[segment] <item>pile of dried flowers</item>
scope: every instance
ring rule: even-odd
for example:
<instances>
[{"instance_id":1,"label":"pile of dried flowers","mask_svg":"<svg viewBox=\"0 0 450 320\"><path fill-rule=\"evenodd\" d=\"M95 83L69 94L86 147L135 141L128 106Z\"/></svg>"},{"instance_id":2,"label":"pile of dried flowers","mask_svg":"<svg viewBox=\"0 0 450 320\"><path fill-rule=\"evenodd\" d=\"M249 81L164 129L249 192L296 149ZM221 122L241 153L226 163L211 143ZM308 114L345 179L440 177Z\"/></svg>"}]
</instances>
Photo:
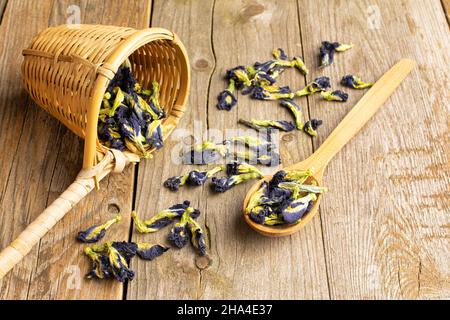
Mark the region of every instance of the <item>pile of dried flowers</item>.
<instances>
[{"instance_id":1,"label":"pile of dried flowers","mask_svg":"<svg viewBox=\"0 0 450 320\"><path fill-rule=\"evenodd\" d=\"M302 171L285 171L281 170L274 174L272 178L269 182L263 181L260 188L251 196L246 208L246 212L254 222L261 224L272 225L293 224L299 222L304 215L309 212L317 198L317 194L327 192L326 188L318 186L316 182L312 179L312 170Z\"/></svg>"},{"instance_id":2,"label":"pile of dried flowers","mask_svg":"<svg viewBox=\"0 0 450 320\"><path fill-rule=\"evenodd\" d=\"M139 218L136 212L132 212L132 217L137 230L141 233L151 233L156 232L165 227L173 223L174 224L169 234L168 240L175 246L179 248L183 248L187 244L190 238L192 244L199 252L202 256L207 255L206 236L202 228L196 220L200 215L200 211L191 207L189 201L184 201L183 203L174 205L167 209L160 212L149 219L144 221Z\"/></svg>"},{"instance_id":3,"label":"pile of dried flowers","mask_svg":"<svg viewBox=\"0 0 450 320\"><path fill-rule=\"evenodd\" d=\"M311 95L318 92L324 100L344 102L348 101L348 94L340 90L329 90L331 86L330 78L322 76L315 79L301 90L293 91L287 86L276 86L277 77L287 68L296 68L304 75L308 75L308 69L300 56L289 59L282 48L273 49L273 59L261 63L257 62L252 65L236 67L227 71L226 76L228 87L218 95L217 109L230 111L237 103L235 93L242 88L242 94L249 95L254 99L265 100L280 100L280 105L289 109L294 117L295 125L291 122L280 120L254 119L248 120L240 119L239 123L258 130L265 128L276 129L284 131L290 131L296 128L303 131L312 137L317 136L317 127L322 124L322 120L312 119L304 122L300 106L294 102L293 98ZM335 42L323 41L319 53L321 68L333 63L335 53L349 50L354 45ZM365 83L355 76L347 75L341 81L342 85L356 89L369 88L374 83Z\"/></svg>"},{"instance_id":4,"label":"pile of dried flowers","mask_svg":"<svg viewBox=\"0 0 450 320\"><path fill-rule=\"evenodd\" d=\"M150 155L149 151L154 148L158 149L163 146L163 135L161 123L162 119L166 117L164 109L160 106L159 99L159 82L153 81L151 90L145 89L138 83L131 70L130 62L127 59L118 70L115 76L110 82L105 93L99 114L98 135L101 142L107 147L117 149L122 151L126 149L142 157L148 158Z\"/></svg>"},{"instance_id":5,"label":"pile of dried flowers","mask_svg":"<svg viewBox=\"0 0 450 320\"><path fill-rule=\"evenodd\" d=\"M96 244L89 246L84 249L84 253L92 261L92 269L85 275L89 278L103 279L112 278L122 282L133 279L135 274L129 267L130 260L136 256L144 260L153 260L169 250L169 248L158 244L153 245L148 243L142 242L108 241L101 244ZM168 239L175 247L181 248L185 246L190 239L194 247L198 249L201 255L207 255L206 236L202 228L195 219L200 216L200 211L191 207L189 201L184 201L183 203L174 205L167 209L160 212L151 218L144 221L140 220L135 210L131 213L136 229L141 233L148 233L155 232L170 224L174 223L174 227L171 230ZM121 216L119 215L114 218L100 225L91 227L84 231L79 232L77 238L80 241L86 243L94 243L99 241L105 236L106 232L112 225L121 220Z\"/></svg>"}]
</instances>

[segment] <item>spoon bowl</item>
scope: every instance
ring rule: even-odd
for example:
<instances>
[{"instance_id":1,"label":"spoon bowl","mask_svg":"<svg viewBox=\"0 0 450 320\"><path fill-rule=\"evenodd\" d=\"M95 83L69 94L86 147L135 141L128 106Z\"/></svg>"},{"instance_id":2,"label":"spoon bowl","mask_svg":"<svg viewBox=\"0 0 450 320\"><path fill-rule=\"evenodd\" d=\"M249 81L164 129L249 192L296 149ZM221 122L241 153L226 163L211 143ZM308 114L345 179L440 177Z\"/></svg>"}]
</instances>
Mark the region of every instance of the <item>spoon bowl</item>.
<instances>
[{"instance_id":1,"label":"spoon bowl","mask_svg":"<svg viewBox=\"0 0 450 320\"><path fill-rule=\"evenodd\" d=\"M243 203L244 218L247 224L255 231L265 236L272 237L281 237L290 235L296 232L305 226L317 214L322 196L322 194L317 194L317 198L312 207L297 223L272 226L257 223L251 219L249 214L246 211L248 203L253 194L259 189L264 181L268 182L272 179L273 175L266 175L255 183L247 193ZM322 181L323 171L316 173L307 180L308 182L315 181L319 187ZM310 162L307 160L303 162L285 169L286 171L295 170L303 171L310 168L301 164Z\"/></svg>"},{"instance_id":2,"label":"spoon bowl","mask_svg":"<svg viewBox=\"0 0 450 320\"><path fill-rule=\"evenodd\" d=\"M326 167L328 163L344 146L351 138L357 134L360 130L384 103L412 70L416 63L412 60L406 59L402 59L383 75L363 97L358 102L329 136L315 152L310 157L303 161L285 168L286 171L295 170L318 169L314 171L313 178L319 186L322 184L322 178ZM272 175L267 175L255 183L248 192L244 200L243 207L244 218L247 223L252 229L265 236L274 237L288 236L298 231L309 222L317 214L322 194L318 194L313 206L297 223L274 226L259 224L251 220L246 208L251 197L260 187L263 181L271 181Z\"/></svg>"}]
</instances>

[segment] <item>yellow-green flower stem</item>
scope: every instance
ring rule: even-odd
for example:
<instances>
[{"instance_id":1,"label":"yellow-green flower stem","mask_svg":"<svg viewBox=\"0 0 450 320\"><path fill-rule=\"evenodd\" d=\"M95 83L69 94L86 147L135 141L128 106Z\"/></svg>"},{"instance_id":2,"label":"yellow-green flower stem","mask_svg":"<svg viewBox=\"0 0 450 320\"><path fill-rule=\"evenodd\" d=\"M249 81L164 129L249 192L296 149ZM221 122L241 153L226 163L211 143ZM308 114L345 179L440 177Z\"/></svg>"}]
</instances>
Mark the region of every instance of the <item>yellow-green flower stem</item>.
<instances>
[{"instance_id":1,"label":"yellow-green flower stem","mask_svg":"<svg viewBox=\"0 0 450 320\"><path fill-rule=\"evenodd\" d=\"M352 48L353 46L353 44L340 44L336 49L337 52L341 52L346 51Z\"/></svg>"}]
</instances>

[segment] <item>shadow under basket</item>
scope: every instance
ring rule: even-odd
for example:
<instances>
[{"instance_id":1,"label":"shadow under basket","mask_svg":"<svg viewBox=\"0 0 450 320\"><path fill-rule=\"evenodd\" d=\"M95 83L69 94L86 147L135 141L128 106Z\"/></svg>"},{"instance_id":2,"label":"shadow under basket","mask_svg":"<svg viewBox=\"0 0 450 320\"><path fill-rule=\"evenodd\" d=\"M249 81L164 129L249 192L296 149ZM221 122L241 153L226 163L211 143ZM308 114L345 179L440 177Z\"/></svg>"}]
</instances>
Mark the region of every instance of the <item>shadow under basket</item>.
<instances>
[{"instance_id":1,"label":"shadow under basket","mask_svg":"<svg viewBox=\"0 0 450 320\"><path fill-rule=\"evenodd\" d=\"M121 64L128 58L131 64L133 73L143 88L151 88L151 81L157 81L160 85L160 103L165 109L167 116L162 123L163 138L166 139L177 124L184 112L188 96L190 81L189 62L185 48L176 35L168 30L160 28L151 28L140 30L124 27L97 25L62 25L44 30L35 37L28 49L23 50L24 60L22 66L22 73L25 88L36 103L43 109L59 120L74 133L85 140L84 149L83 167L76 179L61 196L57 199L6 248L0 254L0 279L12 269L66 213L98 185L99 181L111 172L121 172L128 163L139 162L139 157L131 152L109 149L100 144L97 133L98 117L103 97L109 82L114 76Z\"/></svg>"}]
</instances>

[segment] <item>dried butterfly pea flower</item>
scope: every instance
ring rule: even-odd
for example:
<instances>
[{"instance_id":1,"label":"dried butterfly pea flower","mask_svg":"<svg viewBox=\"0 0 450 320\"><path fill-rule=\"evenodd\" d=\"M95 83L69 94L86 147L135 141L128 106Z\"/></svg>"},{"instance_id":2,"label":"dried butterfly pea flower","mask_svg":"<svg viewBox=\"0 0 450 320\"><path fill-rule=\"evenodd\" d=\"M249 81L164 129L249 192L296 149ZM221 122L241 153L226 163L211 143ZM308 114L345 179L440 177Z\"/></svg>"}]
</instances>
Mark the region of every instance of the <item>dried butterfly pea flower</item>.
<instances>
[{"instance_id":1,"label":"dried butterfly pea flower","mask_svg":"<svg viewBox=\"0 0 450 320\"><path fill-rule=\"evenodd\" d=\"M253 150L259 153L265 153L274 149L275 145L263 139L258 138L253 136L235 136L237 137L232 137L224 141L224 145L228 145L234 142L241 143Z\"/></svg>"},{"instance_id":2,"label":"dried butterfly pea flower","mask_svg":"<svg viewBox=\"0 0 450 320\"><path fill-rule=\"evenodd\" d=\"M201 143L195 146L194 146L193 150L195 151L199 151L210 150L217 151L221 156L225 156L228 152L227 145L221 144L217 144L210 141L205 141Z\"/></svg>"},{"instance_id":3,"label":"dried butterfly pea flower","mask_svg":"<svg viewBox=\"0 0 450 320\"><path fill-rule=\"evenodd\" d=\"M243 124L251 128L253 128L257 130L263 130L268 128L277 129L287 132L294 130L295 128L294 124L288 121L280 120L258 120L252 119L249 121L243 119L239 119L239 123Z\"/></svg>"},{"instance_id":4,"label":"dried butterfly pea flower","mask_svg":"<svg viewBox=\"0 0 450 320\"><path fill-rule=\"evenodd\" d=\"M282 60L287 60L287 56L283 49L281 48L275 48L272 53L275 59Z\"/></svg>"},{"instance_id":5,"label":"dried butterfly pea flower","mask_svg":"<svg viewBox=\"0 0 450 320\"><path fill-rule=\"evenodd\" d=\"M347 75L342 78L341 83L342 85L350 88L359 89L369 88L369 87L373 86L374 83L372 82L367 83L363 81L359 78L355 76L351 75Z\"/></svg>"},{"instance_id":6,"label":"dried butterfly pea flower","mask_svg":"<svg viewBox=\"0 0 450 320\"><path fill-rule=\"evenodd\" d=\"M276 82L275 77L263 71L259 70L257 70L252 80L252 86L248 87L251 88L252 93L253 89L257 86L263 86L272 85ZM251 93L247 92L243 91L243 94L246 94Z\"/></svg>"},{"instance_id":7,"label":"dried butterfly pea flower","mask_svg":"<svg viewBox=\"0 0 450 320\"><path fill-rule=\"evenodd\" d=\"M298 222L311 208L313 203L318 197L313 194L309 194L301 198L293 200L286 208L282 210L281 214L284 222L290 224Z\"/></svg>"},{"instance_id":8,"label":"dried butterfly pea flower","mask_svg":"<svg viewBox=\"0 0 450 320\"><path fill-rule=\"evenodd\" d=\"M93 243L98 241L104 237L106 233L107 230L114 224L120 221L122 216L118 215L115 218L111 219L100 225L91 227L84 231L79 232L77 236L77 240L87 243Z\"/></svg>"},{"instance_id":9,"label":"dried butterfly pea flower","mask_svg":"<svg viewBox=\"0 0 450 320\"><path fill-rule=\"evenodd\" d=\"M213 177L212 180L212 187L215 192L217 192L222 193L228 191L230 189L234 186L246 181L253 179L258 179L262 177L261 173L255 172L249 172L251 173L246 173L237 175L233 175L228 177L223 177L219 178Z\"/></svg>"},{"instance_id":10,"label":"dried butterfly pea flower","mask_svg":"<svg viewBox=\"0 0 450 320\"><path fill-rule=\"evenodd\" d=\"M110 266L108 257L96 252L87 246L84 250L85 254L90 258L92 262L92 266L91 270L86 275L87 278L94 278L103 279L112 277L112 274L110 270Z\"/></svg>"},{"instance_id":11,"label":"dried butterfly pea flower","mask_svg":"<svg viewBox=\"0 0 450 320\"><path fill-rule=\"evenodd\" d=\"M186 152L182 156L182 160L184 164L206 164L214 162L221 158L226 156L228 152L228 145L218 144L209 141L205 141L202 143L194 146L190 151Z\"/></svg>"},{"instance_id":12,"label":"dried butterfly pea flower","mask_svg":"<svg viewBox=\"0 0 450 320\"><path fill-rule=\"evenodd\" d=\"M309 71L304 62L300 57L294 57L292 61L292 66L298 69L303 75L307 75L309 72Z\"/></svg>"},{"instance_id":13,"label":"dried butterfly pea flower","mask_svg":"<svg viewBox=\"0 0 450 320\"><path fill-rule=\"evenodd\" d=\"M284 99L280 101L280 105L289 109L293 115L294 117L296 126L298 130L302 130L303 128L303 117L300 106L297 104L291 99Z\"/></svg>"},{"instance_id":14,"label":"dried butterfly pea flower","mask_svg":"<svg viewBox=\"0 0 450 320\"><path fill-rule=\"evenodd\" d=\"M234 94L235 90L235 80L230 78L229 82L229 86L223 91L218 95L218 102L216 106L219 110L225 110L230 111L232 107L236 105L237 101L237 100Z\"/></svg>"},{"instance_id":15,"label":"dried butterfly pea flower","mask_svg":"<svg viewBox=\"0 0 450 320\"><path fill-rule=\"evenodd\" d=\"M304 182L310 177L312 176L313 172L313 170L312 169L309 169L305 170L296 170L286 171L286 173L283 180L290 181L295 181L296 183L300 183L300 184Z\"/></svg>"},{"instance_id":16,"label":"dried butterfly pea flower","mask_svg":"<svg viewBox=\"0 0 450 320\"><path fill-rule=\"evenodd\" d=\"M314 203L317 199L316 193L322 193L328 189L313 184L309 185L303 184L312 174L312 170L298 171L287 171L280 170L274 174L272 178L268 183L264 182L259 189L252 195L246 208L246 212L252 220L260 224L275 225L297 223L306 213L310 211Z\"/></svg>"},{"instance_id":17,"label":"dried butterfly pea flower","mask_svg":"<svg viewBox=\"0 0 450 320\"><path fill-rule=\"evenodd\" d=\"M223 170L223 166L217 166L212 169L207 171L202 171L194 170L188 173L188 184L194 186L199 186L204 184L208 178L212 177L215 174Z\"/></svg>"},{"instance_id":18,"label":"dried butterfly pea flower","mask_svg":"<svg viewBox=\"0 0 450 320\"><path fill-rule=\"evenodd\" d=\"M119 122L120 131L125 138L125 144L127 148L145 158L149 157L150 153L147 150L146 145L146 138L142 135L141 128L137 120L133 118L123 119Z\"/></svg>"},{"instance_id":19,"label":"dried butterfly pea flower","mask_svg":"<svg viewBox=\"0 0 450 320\"><path fill-rule=\"evenodd\" d=\"M205 256L207 252L206 239L205 233L204 232L200 225L193 219L188 217L187 225L189 229L191 236L191 242L194 247L198 250L202 256Z\"/></svg>"},{"instance_id":20,"label":"dried butterfly pea flower","mask_svg":"<svg viewBox=\"0 0 450 320\"><path fill-rule=\"evenodd\" d=\"M341 52L346 51L352 48L353 46L353 44L345 44L339 43L339 45L337 46L335 50L338 52Z\"/></svg>"},{"instance_id":21,"label":"dried butterfly pea flower","mask_svg":"<svg viewBox=\"0 0 450 320\"><path fill-rule=\"evenodd\" d=\"M130 269L126 260L119 252L118 250L113 247L112 243L106 243L105 246L106 252L109 262L112 273L116 280L123 282L127 280L132 280L134 277L134 272Z\"/></svg>"},{"instance_id":22,"label":"dried butterfly pea flower","mask_svg":"<svg viewBox=\"0 0 450 320\"><path fill-rule=\"evenodd\" d=\"M170 249L159 245L153 245L146 243L137 243L137 250L136 252L138 256L142 259L146 260L150 260L150 261L160 256Z\"/></svg>"},{"instance_id":23,"label":"dried butterfly pea flower","mask_svg":"<svg viewBox=\"0 0 450 320\"><path fill-rule=\"evenodd\" d=\"M248 212L251 219L255 222L260 224L264 224L266 217L270 215L271 213L271 208L267 206L255 206L249 209L247 206L247 212Z\"/></svg>"},{"instance_id":24,"label":"dried butterfly pea flower","mask_svg":"<svg viewBox=\"0 0 450 320\"><path fill-rule=\"evenodd\" d=\"M133 220L138 232L143 233L151 233L156 232L168 225L172 223L175 219L179 217L179 214L168 209L169 210L164 210L160 212L150 219L145 221L140 220L135 211L132 212L132 216Z\"/></svg>"},{"instance_id":25,"label":"dried butterfly pea flower","mask_svg":"<svg viewBox=\"0 0 450 320\"><path fill-rule=\"evenodd\" d=\"M236 151L233 155L236 159L245 161L251 163L258 164L262 164L268 166L276 166L280 164L281 163L281 159L279 154L274 151L271 151L266 154L257 154L259 153L252 150L246 150L244 151Z\"/></svg>"},{"instance_id":26,"label":"dried butterfly pea flower","mask_svg":"<svg viewBox=\"0 0 450 320\"><path fill-rule=\"evenodd\" d=\"M312 119L305 123L303 128L304 132L308 134L313 137L317 136L317 128L322 124L322 120Z\"/></svg>"},{"instance_id":27,"label":"dried butterfly pea flower","mask_svg":"<svg viewBox=\"0 0 450 320\"><path fill-rule=\"evenodd\" d=\"M186 245L189 240L189 236L187 231L187 223L191 212L194 209L190 207L185 210L185 211L181 217L181 220L175 224L173 228L171 230L168 239L170 241L178 248L182 248Z\"/></svg>"},{"instance_id":28,"label":"dried butterfly pea flower","mask_svg":"<svg viewBox=\"0 0 450 320\"><path fill-rule=\"evenodd\" d=\"M262 176L262 174L260 170L254 166L251 165L246 163L232 162L233 163L228 163L226 166L226 174L229 176L242 174L251 173L256 173Z\"/></svg>"},{"instance_id":29,"label":"dried butterfly pea flower","mask_svg":"<svg viewBox=\"0 0 450 320\"><path fill-rule=\"evenodd\" d=\"M254 193L252 195L250 198L246 208L246 212L248 213L254 208L262 204L262 198L266 196L268 192L268 183L264 181L263 181L260 188Z\"/></svg>"},{"instance_id":30,"label":"dried butterfly pea flower","mask_svg":"<svg viewBox=\"0 0 450 320\"><path fill-rule=\"evenodd\" d=\"M149 103L148 104L151 110L157 115L157 119L162 119L166 117L166 114L164 110L165 109L160 106L159 98L160 94L160 86L158 82L156 81L152 81L152 92L150 96L148 101Z\"/></svg>"},{"instance_id":31,"label":"dried butterfly pea flower","mask_svg":"<svg viewBox=\"0 0 450 320\"><path fill-rule=\"evenodd\" d=\"M333 101L346 102L348 99L348 94L340 90L337 90L333 91L322 91L320 94L322 98L329 101Z\"/></svg>"},{"instance_id":32,"label":"dried butterfly pea flower","mask_svg":"<svg viewBox=\"0 0 450 320\"><path fill-rule=\"evenodd\" d=\"M226 71L226 78L230 80L231 79L235 80L235 84L236 84L240 83L246 85L244 86L249 86L251 85L251 81L248 75L247 70L244 66L239 66L234 68Z\"/></svg>"},{"instance_id":33,"label":"dried butterfly pea flower","mask_svg":"<svg viewBox=\"0 0 450 320\"><path fill-rule=\"evenodd\" d=\"M189 174L185 174L185 175L178 176L174 176L169 178L163 183L164 187L165 187L173 191L177 191L181 186L185 185L189 177Z\"/></svg>"},{"instance_id":34,"label":"dried butterfly pea flower","mask_svg":"<svg viewBox=\"0 0 450 320\"><path fill-rule=\"evenodd\" d=\"M153 148L159 149L162 148L163 144L163 134L161 120L155 120L148 124L148 126L145 135L145 139L149 146Z\"/></svg>"},{"instance_id":35,"label":"dried butterfly pea flower","mask_svg":"<svg viewBox=\"0 0 450 320\"><path fill-rule=\"evenodd\" d=\"M116 241L114 241L110 244L128 261L136 255L138 249L138 245L136 243L132 242L120 241L122 242Z\"/></svg>"},{"instance_id":36,"label":"dried butterfly pea flower","mask_svg":"<svg viewBox=\"0 0 450 320\"><path fill-rule=\"evenodd\" d=\"M113 79L109 82L107 90L108 92L112 92L114 87L120 87L124 92L129 93L134 92L135 84L136 86L137 81L133 74L132 73L130 65L128 62L124 62L117 72Z\"/></svg>"},{"instance_id":37,"label":"dried butterfly pea flower","mask_svg":"<svg viewBox=\"0 0 450 320\"><path fill-rule=\"evenodd\" d=\"M323 76L315 79L303 89L296 92L295 91L295 96L303 96L310 95L317 92L324 91L329 88L331 87L330 81L330 77Z\"/></svg>"},{"instance_id":38,"label":"dried butterfly pea flower","mask_svg":"<svg viewBox=\"0 0 450 320\"><path fill-rule=\"evenodd\" d=\"M108 113L109 116L112 117L115 115L116 111L119 107L119 106L123 106L126 108L123 103L125 98L125 97L120 87L116 87L113 89L115 94L115 98L112 106Z\"/></svg>"},{"instance_id":39,"label":"dried butterfly pea flower","mask_svg":"<svg viewBox=\"0 0 450 320\"><path fill-rule=\"evenodd\" d=\"M334 56L335 52L342 52L347 50L353 47L353 45L349 44L341 44L337 42L322 41L322 45L320 48L320 53L321 67L324 67L329 65L333 63L334 59Z\"/></svg>"},{"instance_id":40,"label":"dried butterfly pea flower","mask_svg":"<svg viewBox=\"0 0 450 320\"><path fill-rule=\"evenodd\" d=\"M252 97L259 100L269 100L288 99L292 99L295 95L294 93L290 92L290 91L289 87L280 87L278 92L271 92L260 86L255 86L255 87L252 93Z\"/></svg>"}]
</instances>

